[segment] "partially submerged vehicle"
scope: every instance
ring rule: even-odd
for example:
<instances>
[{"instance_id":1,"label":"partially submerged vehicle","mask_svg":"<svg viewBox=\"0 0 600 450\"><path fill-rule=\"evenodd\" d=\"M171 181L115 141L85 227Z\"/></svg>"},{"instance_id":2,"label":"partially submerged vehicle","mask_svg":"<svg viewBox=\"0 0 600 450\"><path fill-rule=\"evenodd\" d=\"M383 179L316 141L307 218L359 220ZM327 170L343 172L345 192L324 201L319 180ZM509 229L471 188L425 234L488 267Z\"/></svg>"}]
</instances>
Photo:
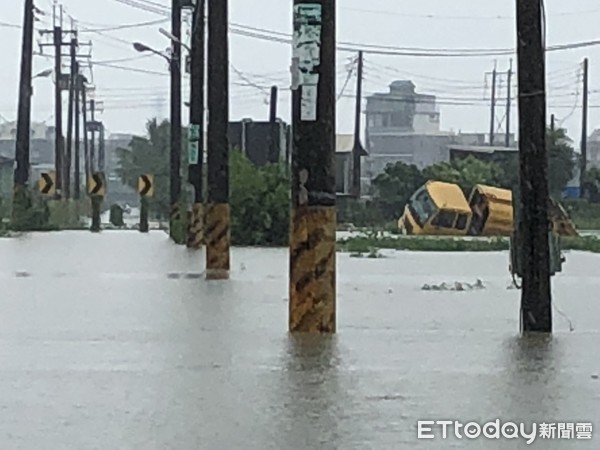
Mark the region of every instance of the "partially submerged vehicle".
<instances>
[{"instance_id":1,"label":"partially submerged vehicle","mask_svg":"<svg viewBox=\"0 0 600 450\"><path fill-rule=\"evenodd\" d=\"M469 228L469 235L476 236L511 236L513 229L513 216L512 191L504 189L483 185L476 185L471 192L469 200L469 205L472 211L472 219Z\"/></svg>"},{"instance_id":2,"label":"partially submerged vehicle","mask_svg":"<svg viewBox=\"0 0 600 450\"><path fill-rule=\"evenodd\" d=\"M463 236L467 234L472 214L470 207L458 185L436 181L429 181L413 194L405 208L403 216L399 220L399 228L404 234L413 235L446 235Z\"/></svg>"},{"instance_id":3,"label":"partially submerged vehicle","mask_svg":"<svg viewBox=\"0 0 600 450\"><path fill-rule=\"evenodd\" d=\"M455 184L430 180L413 194L405 208L404 213L397 223L401 232L408 235L485 236L511 236L513 232L514 222L513 196L510 190L484 185L475 185L467 201L460 187ZM553 229L556 234L563 236L579 236L575 226L562 206L552 199L549 212Z\"/></svg>"}]
</instances>

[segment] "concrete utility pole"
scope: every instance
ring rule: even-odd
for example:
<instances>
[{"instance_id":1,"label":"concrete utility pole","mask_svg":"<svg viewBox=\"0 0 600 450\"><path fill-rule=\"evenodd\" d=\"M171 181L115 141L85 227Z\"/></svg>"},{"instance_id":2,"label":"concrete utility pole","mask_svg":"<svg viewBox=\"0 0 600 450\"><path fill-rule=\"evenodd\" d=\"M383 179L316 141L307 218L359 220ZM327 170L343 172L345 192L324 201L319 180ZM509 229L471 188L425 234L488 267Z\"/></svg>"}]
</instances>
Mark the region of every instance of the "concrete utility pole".
<instances>
[{"instance_id":1,"label":"concrete utility pole","mask_svg":"<svg viewBox=\"0 0 600 450\"><path fill-rule=\"evenodd\" d=\"M495 118L496 96L496 89L497 73L496 64L492 73L492 82L491 105L491 114L490 137L490 146L494 146L495 136Z\"/></svg>"},{"instance_id":2,"label":"concrete utility pole","mask_svg":"<svg viewBox=\"0 0 600 450\"><path fill-rule=\"evenodd\" d=\"M79 72L79 63L75 60L75 71L76 75L75 80L75 93L74 104L75 112L75 131L74 129L75 137L74 180L74 199L79 200L81 196L80 151L80 125L81 121L80 110L80 97L83 86L82 78Z\"/></svg>"},{"instance_id":3,"label":"concrete utility pole","mask_svg":"<svg viewBox=\"0 0 600 450\"><path fill-rule=\"evenodd\" d=\"M62 125L62 88L61 84L62 76L62 63L61 59L62 55L62 6L61 9L61 16L60 25L56 25L56 11L54 11L54 19L55 23L53 35L54 39L55 63L55 153L55 160L56 182L57 187L56 192L56 197L61 198L62 194L65 189L63 173L64 169L64 155Z\"/></svg>"},{"instance_id":4,"label":"concrete utility pole","mask_svg":"<svg viewBox=\"0 0 600 450\"><path fill-rule=\"evenodd\" d=\"M30 138L31 116L32 76L33 43L34 23L34 9L33 0L25 0L24 11L21 64L17 127L17 136L15 154L16 167L14 174L14 183L15 189L14 202L16 207L12 209L14 213L21 210L16 204L25 193L29 178L30 164Z\"/></svg>"},{"instance_id":5,"label":"concrete utility pole","mask_svg":"<svg viewBox=\"0 0 600 450\"><path fill-rule=\"evenodd\" d=\"M359 50L358 57L357 80L356 107L355 112L355 119L354 142L352 154L353 155L352 195L359 200L361 193L361 159L364 151L360 139L362 108L362 95L363 73L363 52Z\"/></svg>"},{"instance_id":6,"label":"concrete utility pole","mask_svg":"<svg viewBox=\"0 0 600 450\"><path fill-rule=\"evenodd\" d=\"M77 38L72 38L70 44L70 66L68 106L68 123L66 147L64 179L64 196L68 199L71 195L71 173L72 159L73 139L74 117L74 101L76 93L77 74L77 63L76 59L77 45Z\"/></svg>"},{"instance_id":7,"label":"concrete utility pole","mask_svg":"<svg viewBox=\"0 0 600 450\"><path fill-rule=\"evenodd\" d=\"M87 88L85 79L82 75L81 79L82 83L81 85L82 107L83 128L84 132L84 158L85 174L86 186L92 172L92 168L90 158L90 154L88 130L88 123L87 100Z\"/></svg>"},{"instance_id":8,"label":"concrete utility pole","mask_svg":"<svg viewBox=\"0 0 600 450\"><path fill-rule=\"evenodd\" d=\"M270 131L269 134L269 161L279 160L280 141L280 129L277 122L278 104L278 86L272 86L270 91L269 114Z\"/></svg>"},{"instance_id":9,"label":"concrete utility pole","mask_svg":"<svg viewBox=\"0 0 600 450\"><path fill-rule=\"evenodd\" d=\"M583 64L583 100L582 123L581 151L580 180L580 198L585 198L585 180L587 172L587 150L588 128L588 110L589 88L589 62L587 58L585 58Z\"/></svg>"},{"instance_id":10,"label":"concrete utility pole","mask_svg":"<svg viewBox=\"0 0 600 450\"><path fill-rule=\"evenodd\" d=\"M229 59L228 26L228 0L208 0L208 107L209 111L208 134L208 158L207 162L208 182L205 237L206 241L206 279L223 280L229 278L230 264L230 230L229 179L229 144L228 140L229 108Z\"/></svg>"},{"instance_id":11,"label":"concrete utility pole","mask_svg":"<svg viewBox=\"0 0 600 450\"><path fill-rule=\"evenodd\" d=\"M506 118L506 130L505 143L505 147L510 147L511 114L511 102L512 100L511 95L512 71L512 65L513 63L511 58L510 62L510 66L507 75L507 95Z\"/></svg>"},{"instance_id":12,"label":"concrete utility pole","mask_svg":"<svg viewBox=\"0 0 600 450\"><path fill-rule=\"evenodd\" d=\"M334 0L294 0L292 83L293 92L292 101L293 144L292 155L292 200L290 242L289 330L293 332L332 333L336 331L336 211L335 172L335 120L336 116L335 69L335 24L336 8Z\"/></svg>"},{"instance_id":13,"label":"concrete utility pole","mask_svg":"<svg viewBox=\"0 0 600 450\"><path fill-rule=\"evenodd\" d=\"M548 179L548 157L546 145L545 53L542 20L542 5L540 1L517 0L517 32L519 93L520 203L521 218L518 223L517 238L521 251L522 283L521 316L522 328L523 332L552 332L552 315L549 237L550 224L548 211L550 202Z\"/></svg>"},{"instance_id":14,"label":"concrete utility pole","mask_svg":"<svg viewBox=\"0 0 600 450\"><path fill-rule=\"evenodd\" d=\"M91 132L90 151L90 174L94 173L97 168L96 163L95 138L96 134L95 129L96 120L95 117L96 107L96 103L94 99L90 99L90 104L91 122L93 125Z\"/></svg>"},{"instance_id":15,"label":"concrete utility pole","mask_svg":"<svg viewBox=\"0 0 600 450\"><path fill-rule=\"evenodd\" d=\"M98 171L103 172L105 171L105 129L104 124L105 123L101 122L99 132L99 138L98 161Z\"/></svg>"},{"instance_id":16,"label":"concrete utility pole","mask_svg":"<svg viewBox=\"0 0 600 450\"><path fill-rule=\"evenodd\" d=\"M170 60L171 90L171 139L170 162L170 201L171 205L170 216L170 237L177 242L183 237L178 235L180 231L178 225L181 220L181 183L182 121L181 116L182 112L181 91L181 0L172 0L172 26L171 33L174 38L172 41L172 52Z\"/></svg>"},{"instance_id":17,"label":"concrete utility pole","mask_svg":"<svg viewBox=\"0 0 600 450\"><path fill-rule=\"evenodd\" d=\"M187 244L189 248L198 249L202 247L204 236L204 210L203 173L204 147L204 112L205 58L205 15L206 7L205 0L198 0L193 15L193 26L191 52L190 83L190 107L189 152L188 156L189 170L188 178L194 189L194 203L192 207L192 222L189 227L189 234Z\"/></svg>"}]
</instances>

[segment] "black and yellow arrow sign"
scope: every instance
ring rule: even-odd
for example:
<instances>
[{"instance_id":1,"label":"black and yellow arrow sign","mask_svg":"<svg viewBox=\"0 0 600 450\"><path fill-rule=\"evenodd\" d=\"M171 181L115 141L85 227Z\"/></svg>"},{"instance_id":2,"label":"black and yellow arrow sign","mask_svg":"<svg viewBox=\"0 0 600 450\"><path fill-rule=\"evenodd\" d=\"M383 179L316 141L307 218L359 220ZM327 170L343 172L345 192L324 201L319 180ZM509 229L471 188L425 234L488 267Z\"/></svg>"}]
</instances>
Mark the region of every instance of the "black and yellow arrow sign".
<instances>
[{"instance_id":1,"label":"black and yellow arrow sign","mask_svg":"<svg viewBox=\"0 0 600 450\"><path fill-rule=\"evenodd\" d=\"M93 196L106 196L106 184L105 180L104 173L100 172L94 172L88 180L88 193Z\"/></svg>"},{"instance_id":2,"label":"black and yellow arrow sign","mask_svg":"<svg viewBox=\"0 0 600 450\"><path fill-rule=\"evenodd\" d=\"M145 174L140 176L138 180L138 191L141 197L153 197L154 193L154 176Z\"/></svg>"},{"instance_id":3,"label":"black and yellow arrow sign","mask_svg":"<svg viewBox=\"0 0 600 450\"><path fill-rule=\"evenodd\" d=\"M41 176L39 180L39 190L41 194L53 196L56 192L56 177L55 172L45 172L41 173Z\"/></svg>"}]
</instances>

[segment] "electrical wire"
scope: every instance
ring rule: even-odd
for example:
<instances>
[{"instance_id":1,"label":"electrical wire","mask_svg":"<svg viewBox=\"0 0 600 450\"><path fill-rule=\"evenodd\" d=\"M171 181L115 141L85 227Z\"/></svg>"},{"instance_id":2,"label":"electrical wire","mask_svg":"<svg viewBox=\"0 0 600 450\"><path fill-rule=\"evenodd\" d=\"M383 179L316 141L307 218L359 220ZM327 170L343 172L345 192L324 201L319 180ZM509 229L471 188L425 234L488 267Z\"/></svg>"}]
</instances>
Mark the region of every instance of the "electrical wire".
<instances>
[{"instance_id":1,"label":"electrical wire","mask_svg":"<svg viewBox=\"0 0 600 450\"><path fill-rule=\"evenodd\" d=\"M97 28L81 28L87 33L96 33L112 31L116 31L128 29L142 28L147 26L156 25L164 23L168 21L168 19L160 19L156 20L132 24L116 25Z\"/></svg>"}]
</instances>

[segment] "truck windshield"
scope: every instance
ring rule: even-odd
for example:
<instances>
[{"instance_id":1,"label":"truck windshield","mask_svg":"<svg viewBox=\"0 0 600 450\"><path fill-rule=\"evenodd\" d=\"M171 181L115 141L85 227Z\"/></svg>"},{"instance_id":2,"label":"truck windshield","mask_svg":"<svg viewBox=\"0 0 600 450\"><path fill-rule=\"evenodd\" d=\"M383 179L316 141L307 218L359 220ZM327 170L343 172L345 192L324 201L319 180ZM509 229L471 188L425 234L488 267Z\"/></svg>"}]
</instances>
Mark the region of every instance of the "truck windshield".
<instances>
[{"instance_id":1,"label":"truck windshield","mask_svg":"<svg viewBox=\"0 0 600 450\"><path fill-rule=\"evenodd\" d=\"M437 209L425 188L424 187L421 191L417 192L409 202L409 209L414 219L420 227L423 227L426 222L436 213Z\"/></svg>"}]
</instances>

